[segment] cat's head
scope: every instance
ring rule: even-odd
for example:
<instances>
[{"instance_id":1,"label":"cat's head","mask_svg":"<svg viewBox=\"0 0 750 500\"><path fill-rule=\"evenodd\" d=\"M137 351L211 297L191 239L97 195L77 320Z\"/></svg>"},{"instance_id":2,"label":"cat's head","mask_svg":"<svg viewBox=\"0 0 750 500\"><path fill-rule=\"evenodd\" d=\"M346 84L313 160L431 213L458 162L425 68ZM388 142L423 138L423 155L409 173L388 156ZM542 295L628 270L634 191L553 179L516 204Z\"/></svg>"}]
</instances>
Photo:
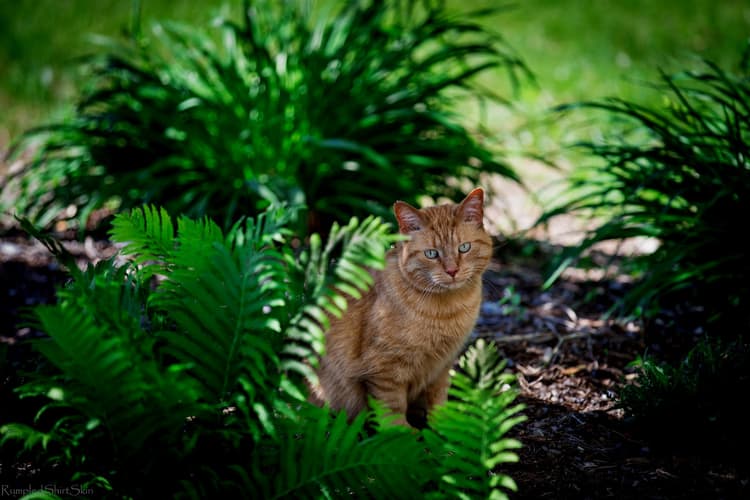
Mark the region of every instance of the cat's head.
<instances>
[{"instance_id":1,"label":"cat's head","mask_svg":"<svg viewBox=\"0 0 750 500\"><path fill-rule=\"evenodd\" d=\"M402 243L399 249L399 267L404 276L418 289L429 292L439 292L456 289L479 282L490 260L492 252L492 240L483 228L483 212L484 192L480 187L472 191L462 202L445 204L422 209L418 209L402 201L397 201L394 205L394 211L401 233L410 236L409 240Z\"/></svg>"}]
</instances>

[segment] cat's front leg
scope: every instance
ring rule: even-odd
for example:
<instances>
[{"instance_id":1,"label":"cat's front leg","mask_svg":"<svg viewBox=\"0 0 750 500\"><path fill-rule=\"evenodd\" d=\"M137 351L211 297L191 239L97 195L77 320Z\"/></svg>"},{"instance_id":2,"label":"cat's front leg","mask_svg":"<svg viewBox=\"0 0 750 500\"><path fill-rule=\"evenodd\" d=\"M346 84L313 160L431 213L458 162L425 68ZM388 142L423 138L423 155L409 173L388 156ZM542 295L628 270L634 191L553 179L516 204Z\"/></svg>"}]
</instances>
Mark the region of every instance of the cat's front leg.
<instances>
[{"instance_id":1,"label":"cat's front leg","mask_svg":"<svg viewBox=\"0 0 750 500\"><path fill-rule=\"evenodd\" d=\"M444 368L434 380L429 384L428 384L420 398L424 403L426 407L426 411L429 413L435 406L446 402L448 389L450 385L450 371L452 367L450 364L445 368Z\"/></svg>"},{"instance_id":2,"label":"cat's front leg","mask_svg":"<svg viewBox=\"0 0 750 500\"><path fill-rule=\"evenodd\" d=\"M409 401L408 405L407 414L406 414L408 423L414 427L421 429L427 427L427 418L428 410L427 403L424 391L418 395L416 399Z\"/></svg>"},{"instance_id":3,"label":"cat's front leg","mask_svg":"<svg viewBox=\"0 0 750 500\"><path fill-rule=\"evenodd\" d=\"M407 389L406 385L395 380L383 378L372 378L366 381L367 391L369 395L382 402L396 417L393 423L398 425L409 426L406 418L406 414L408 406L407 397Z\"/></svg>"}]
</instances>

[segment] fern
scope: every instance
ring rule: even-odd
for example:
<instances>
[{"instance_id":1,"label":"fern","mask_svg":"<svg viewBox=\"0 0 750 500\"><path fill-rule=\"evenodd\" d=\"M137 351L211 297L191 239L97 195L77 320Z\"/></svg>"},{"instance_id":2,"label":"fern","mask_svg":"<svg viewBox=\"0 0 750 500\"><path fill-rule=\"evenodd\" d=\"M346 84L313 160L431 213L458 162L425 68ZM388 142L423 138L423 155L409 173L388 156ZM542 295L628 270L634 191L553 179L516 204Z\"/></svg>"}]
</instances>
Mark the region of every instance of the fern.
<instances>
[{"instance_id":1,"label":"fern","mask_svg":"<svg viewBox=\"0 0 750 500\"><path fill-rule=\"evenodd\" d=\"M347 496L371 498L417 498L422 485L429 476L423 446L414 434L405 428L391 427L368 437L365 428L371 414L362 413L348 424L344 411L332 418L319 408L310 408L299 426L287 430L288 434L278 451L280 467L278 474L262 493L262 498L335 498Z\"/></svg>"},{"instance_id":2,"label":"fern","mask_svg":"<svg viewBox=\"0 0 750 500\"><path fill-rule=\"evenodd\" d=\"M454 374L449 392L451 399L432 413L429 422L432 430L425 431L425 440L436 457L436 465L440 472L440 492L434 496L439 499L447 495L459 498L508 498L505 490L516 491L517 486L511 477L497 470L502 463L518 461L517 455L512 451L521 447L521 442L505 436L511 428L526 419L521 415L516 415L524 408L521 404L510 406L517 394L510 387L514 376L503 373L506 363L500 357L495 347L479 339L474 346L470 347L459 362L460 370Z\"/></svg>"},{"instance_id":3,"label":"fern","mask_svg":"<svg viewBox=\"0 0 750 500\"><path fill-rule=\"evenodd\" d=\"M134 263L143 265L149 261L165 261L172 254L175 243L174 227L170 215L163 209L157 209L151 205L131 211L128 215L117 217L113 221L111 234L116 241L127 242L127 254L132 254Z\"/></svg>"},{"instance_id":4,"label":"fern","mask_svg":"<svg viewBox=\"0 0 750 500\"><path fill-rule=\"evenodd\" d=\"M429 486L430 494L496 496L516 485L494 468L516 457L511 451L519 445L504 434L522 418L513 415L521 408L509 406L516 394L503 387L510 382L495 351L477 347L468 351L454 380L453 399L432 415L433 430L422 434L388 424L385 410L377 403L349 424L344 414L333 415L306 402L305 385L315 358L323 350L323 332L330 316L343 314L347 296L358 297L373 283L367 268L382 268L386 249L398 239L379 218L353 219L345 226L334 226L326 243L314 234L304 250L296 252L289 243L288 224L297 211L280 206L234 225L226 234L210 220L171 219L167 212L151 206L116 216L111 235L131 261L118 267L114 258L83 270L71 269L73 281L58 293L58 304L35 309L38 327L49 335L35 344L55 369L40 372L17 390L20 396L41 402L35 421L0 425L0 445L20 444L19 451L47 464L103 497L232 497L293 498L359 496L374 498L415 498ZM64 255L64 248L50 239L47 246Z\"/></svg>"},{"instance_id":5,"label":"fern","mask_svg":"<svg viewBox=\"0 0 750 500\"><path fill-rule=\"evenodd\" d=\"M286 241L287 225L297 210L280 207L235 225L226 235L210 220L178 219L176 225L164 210L146 207L116 217L112 232L113 240L125 243L121 253L131 256L132 263L118 268L112 259L82 271L72 270L73 282L59 293L59 304L36 309L37 324L49 335L36 346L58 369L18 389L21 395L45 398L36 427L13 425L3 427L3 441L19 440L29 447L55 442L70 458L68 466L89 468L96 462L86 457L85 446L96 442L100 460L129 464L112 481L121 484L141 471L159 476L167 454L187 462L188 471L199 476L206 468L195 456L217 441L220 454L232 449L250 455L261 446L280 446L279 440L290 439L289 427L308 425L292 408L304 404L304 363L322 346L322 333L317 322L326 299L345 305L334 292L340 286L364 291L368 285L364 265L378 265L393 238L380 220L355 221L335 231L319 258L297 257ZM347 270L336 277L337 265L327 265L334 251ZM223 479L202 486L207 491L222 491L228 488ZM215 468L232 470L232 464L218 461ZM49 246L62 254L64 248L50 239ZM313 237L313 254L320 246L318 237ZM154 445L165 453L146 452ZM106 472L104 468L90 471L91 476ZM315 277L307 288L304 277Z\"/></svg>"},{"instance_id":6,"label":"fern","mask_svg":"<svg viewBox=\"0 0 750 500\"><path fill-rule=\"evenodd\" d=\"M71 400L70 404L86 418L100 421L107 428L116 448L123 454L139 453L150 437L158 436L168 442L174 438L185 418L196 410L183 403L190 400L191 387L179 380L161 372L155 359L145 357L126 338L116 335L109 337L112 332L105 330L92 318L73 308L41 307L36 312L41 326L50 336L50 341L41 342L36 346L49 359L74 383L68 387L57 387L55 393L60 401ZM93 429L94 422L86 424Z\"/></svg>"}]
</instances>

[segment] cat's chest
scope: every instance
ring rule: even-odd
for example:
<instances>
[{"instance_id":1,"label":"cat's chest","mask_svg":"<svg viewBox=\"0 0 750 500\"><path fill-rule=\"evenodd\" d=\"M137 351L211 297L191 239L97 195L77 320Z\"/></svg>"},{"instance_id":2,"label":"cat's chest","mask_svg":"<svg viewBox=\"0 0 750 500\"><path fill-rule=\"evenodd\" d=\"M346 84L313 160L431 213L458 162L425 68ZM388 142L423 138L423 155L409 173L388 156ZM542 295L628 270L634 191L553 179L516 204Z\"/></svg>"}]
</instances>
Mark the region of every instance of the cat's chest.
<instances>
[{"instance_id":1,"label":"cat's chest","mask_svg":"<svg viewBox=\"0 0 750 500\"><path fill-rule=\"evenodd\" d=\"M366 357L380 357L407 362L411 359L420 359L418 365L431 359L438 360L453 356L463 344L474 325L478 314L481 300L481 286L464 289L450 294L430 295L384 280L379 280L366 313L367 319L362 338L364 350L370 351Z\"/></svg>"},{"instance_id":2,"label":"cat's chest","mask_svg":"<svg viewBox=\"0 0 750 500\"><path fill-rule=\"evenodd\" d=\"M412 304L404 300L396 307L392 304L382 309L390 311L389 316L383 315L375 322L379 326L377 335L384 342L409 351L417 355L421 353L440 358L447 355L452 355L457 348L461 346L473 327L479 310L479 297L472 297L461 302L434 304Z\"/></svg>"},{"instance_id":3,"label":"cat's chest","mask_svg":"<svg viewBox=\"0 0 750 500\"><path fill-rule=\"evenodd\" d=\"M400 324L398 328L389 328L376 334L368 351L363 360L367 366L377 372L386 372L396 379L408 384L412 389L419 391L434 380L444 369L452 364L463 346L473 326L473 321L456 318L455 319L423 317L418 320L412 316L413 321L407 324Z\"/></svg>"}]
</instances>

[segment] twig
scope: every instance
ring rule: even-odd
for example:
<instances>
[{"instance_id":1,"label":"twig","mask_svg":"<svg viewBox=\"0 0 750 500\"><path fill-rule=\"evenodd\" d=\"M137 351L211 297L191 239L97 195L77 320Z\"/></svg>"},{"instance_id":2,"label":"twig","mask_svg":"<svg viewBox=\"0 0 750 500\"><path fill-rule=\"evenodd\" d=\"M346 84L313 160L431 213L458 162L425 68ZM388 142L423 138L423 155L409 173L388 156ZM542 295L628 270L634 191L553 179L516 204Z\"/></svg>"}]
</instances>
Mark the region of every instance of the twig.
<instances>
[{"instance_id":1,"label":"twig","mask_svg":"<svg viewBox=\"0 0 750 500\"><path fill-rule=\"evenodd\" d=\"M606 332L598 331L577 331L563 335L551 332L536 332L525 334L502 335L496 337L485 334L479 336L493 340L497 344L509 344L518 342L543 343L553 340L557 340L561 343L571 340L583 338L588 338L594 335L600 335Z\"/></svg>"}]
</instances>

